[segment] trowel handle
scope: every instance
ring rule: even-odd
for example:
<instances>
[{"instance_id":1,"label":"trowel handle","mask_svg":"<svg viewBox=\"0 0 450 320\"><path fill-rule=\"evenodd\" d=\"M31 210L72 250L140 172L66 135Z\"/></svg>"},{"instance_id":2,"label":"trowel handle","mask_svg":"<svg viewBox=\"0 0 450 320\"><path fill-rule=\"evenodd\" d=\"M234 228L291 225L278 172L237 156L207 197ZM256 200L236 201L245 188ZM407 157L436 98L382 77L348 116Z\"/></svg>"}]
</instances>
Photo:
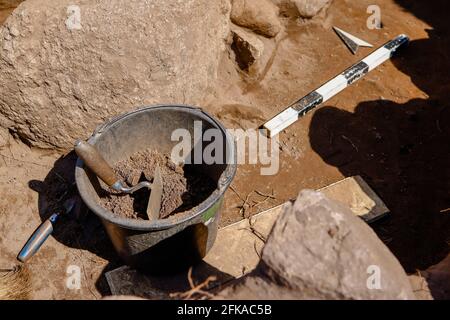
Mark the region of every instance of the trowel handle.
<instances>
[{"instance_id":1,"label":"trowel handle","mask_svg":"<svg viewBox=\"0 0 450 320\"><path fill-rule=\"evenodd\" d=\"M57 219L59 214L53 214L50 218L44 221L34 232L22 249L17 257L18 260L25 263L27 261L36 253L49 236L53 231L53 224Z\"/></svg>"},{"instance_id":2,"label":"trowel handle","mask_svg":"<svg viewBox=\"0 0 450 320\"><path fill-rule=\"evenodd\" d=\"M109 186L111 187L119 181L110 165L106 161L101 155L95 147L84 141L77 141L74 148L76 153L78 157L82 159L85 165L91 170L103 181Z\"/></svg>"}]
</instances>

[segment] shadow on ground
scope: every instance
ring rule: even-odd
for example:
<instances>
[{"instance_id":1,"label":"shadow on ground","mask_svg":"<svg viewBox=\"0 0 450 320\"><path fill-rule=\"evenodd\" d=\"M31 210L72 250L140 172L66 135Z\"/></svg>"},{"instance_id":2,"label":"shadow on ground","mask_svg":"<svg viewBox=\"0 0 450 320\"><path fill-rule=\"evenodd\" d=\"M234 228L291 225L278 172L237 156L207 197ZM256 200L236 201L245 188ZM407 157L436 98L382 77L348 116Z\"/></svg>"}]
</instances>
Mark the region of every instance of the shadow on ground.
<instances>
[{"instance_id":1,"label":"shadow on ground","mask_svg":"<svg viewBox=\"0 0 450 320\"><path fill-rule=\"evenodd\" d=\"M96 285L101 294L109 294L109 289L104 276L105 273L123 264L118 257L99 219L91 212L86 207L79 196L76 188L74 175L77 156L73 151L68 154L60 157L55 163L53 167L43 181L31 180L29 183L30 188L39 193L38 203L39 213L42 221L46 220L53 212L62 212L65 199L73 198L77 199L75 208L68 214L62 215L55 226L52 236L58 241L66 246L73 248L87 250L104 259L109 262L103 271L102 275L97 281Z\"/></svg>"},{"instance_id":2,"label":"shadow on ground","mask_svg":"<svg viewBox=\"0 0 450 320\"><path fill-rule=\"evenodd\" d=\"M450 251L450 200L449 194L450 162L449 142L450 134L450 73L450 25L446 16L446 2L441 0L422 2L398 1L399 4L433 27L432 31L428 30L429 38L413 41L393 62L399 70L410 76L412 81L430 97L426 99L414 99L402 104L386 100L367 101L359 104L353 114L334 107L325 107L316 111L313 117L309 134L312 147L327 163L337 167L345 176L360 175L374 188L391 210L391 215L374 226L375 230L400 261L407 272L414 272L418 269L423 270L443 259Z\"/></svg>"}]
</instances>

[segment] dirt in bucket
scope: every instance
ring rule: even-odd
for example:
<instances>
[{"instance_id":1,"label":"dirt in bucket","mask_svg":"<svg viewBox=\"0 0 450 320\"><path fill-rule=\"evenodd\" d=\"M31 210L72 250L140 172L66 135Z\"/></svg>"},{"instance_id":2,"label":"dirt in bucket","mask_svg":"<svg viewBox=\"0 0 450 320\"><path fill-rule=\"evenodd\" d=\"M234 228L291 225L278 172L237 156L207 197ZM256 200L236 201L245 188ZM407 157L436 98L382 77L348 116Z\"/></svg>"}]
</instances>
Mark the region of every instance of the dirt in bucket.
<instances>
[{"instance_id":1,"label":"dirt in bucket","mask_svg":"<svg viewBox=\"0 0 450 320\"><path fill-rule=\"evenodd\" d=\"M160 167L163 183L163 191L160 215L161 218L165 218L171 215L189 210L203 202L216 188L216 183L208 176L199 170L194 170L192 165L180 166L171 161L170 156L154 150L149 149L135 153L126 159L119 161L113 168L118 177L128 186L133 186L141 181L153 181L155 169L158 165ZM105 191L100 200L103 207L121 217L136 219L148 219L146 212L150 191L146 187L131 194L120 194L103 185Z\"/></svg>"}]
</instances>

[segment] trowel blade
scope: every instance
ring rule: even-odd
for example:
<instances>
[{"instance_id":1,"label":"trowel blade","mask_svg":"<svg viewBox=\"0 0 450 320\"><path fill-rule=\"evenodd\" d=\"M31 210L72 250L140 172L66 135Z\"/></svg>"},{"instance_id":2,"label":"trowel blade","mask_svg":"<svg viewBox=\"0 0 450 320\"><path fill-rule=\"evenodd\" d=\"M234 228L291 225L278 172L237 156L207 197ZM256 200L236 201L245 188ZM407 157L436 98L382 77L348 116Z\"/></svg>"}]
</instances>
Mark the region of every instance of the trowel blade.
<instances>
[{"instance_id":1,"label":"trowel blade","mask_svg":"<svg viewBox=\"0 0 450 320\"><path fill-rule=\"evenodd\" d=\"M162 198L163 188L163 183L161 173L159 166L157 166L155 170L154 177L152 184L149 200L147 208L147 213L149 220L156 220L160 218L160 214Z\"/></svg>"}]
</instances>

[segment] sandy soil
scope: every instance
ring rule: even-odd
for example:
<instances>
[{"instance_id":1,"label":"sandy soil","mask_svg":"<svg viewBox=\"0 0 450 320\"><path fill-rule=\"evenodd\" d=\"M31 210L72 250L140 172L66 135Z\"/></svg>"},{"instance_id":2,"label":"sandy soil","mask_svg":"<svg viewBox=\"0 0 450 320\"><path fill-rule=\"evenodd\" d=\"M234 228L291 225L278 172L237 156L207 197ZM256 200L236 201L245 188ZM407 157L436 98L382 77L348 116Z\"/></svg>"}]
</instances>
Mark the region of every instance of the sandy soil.
<instances>
[{"instance_id":1,"label":"sandy soil","mask_svg":"<svg viewBox=\"0 0 450 320\"><path fill-rule=\"evenodd\" d=\"M401 33L407 33L412 39L410 46L398 57L380 67L330 101L325 106L306 116L281 134L280 172L274 176L260 176L258 165L240 165L232 189L226 195L222 226L295 197L300 189L322 187L348 176L357 174L362 175L391 209L391 216L373 227L408 272L424 269L442 260L450 251L449 155L448 146L450 112L448 106L450 87L450 27L446 19L445 1L410 2L405 0L379 0L374 2L382 8L383 30L366 29L367 7L375 1L353 1L335 0L325 15L307 23L289 22L287 33L277 44L269 65L260 77L244 77L225 54L222 60L218 94L209 98L204 107L223 121L227 127L256 127L294 101L369 53L371 49L362 49L354 57L332 31L331 26L335 25L356 35L377 46ZM74 214L63 219L54 234L29 264L34 298L93 299L109 293L102 273L122 264L117 259L101 225L95 217L79 207ZM55 196L46 192L53 179L61 179L69 183L73 177L74 154L63 156L29 148L20 142L10 139L8 144L0 149L0 267L16 264L15 257L23 244L42 219L48 216L48 199ZM82 266L81 290L70 290L65 286L67 267L73 264ZM243 212L240 208L248 196L248 203L259 203ZM275 199L259 195L255 190L263 194L274 194ZM6 13L0 11L0 23Z\"/></svg>"}]
</instances>

